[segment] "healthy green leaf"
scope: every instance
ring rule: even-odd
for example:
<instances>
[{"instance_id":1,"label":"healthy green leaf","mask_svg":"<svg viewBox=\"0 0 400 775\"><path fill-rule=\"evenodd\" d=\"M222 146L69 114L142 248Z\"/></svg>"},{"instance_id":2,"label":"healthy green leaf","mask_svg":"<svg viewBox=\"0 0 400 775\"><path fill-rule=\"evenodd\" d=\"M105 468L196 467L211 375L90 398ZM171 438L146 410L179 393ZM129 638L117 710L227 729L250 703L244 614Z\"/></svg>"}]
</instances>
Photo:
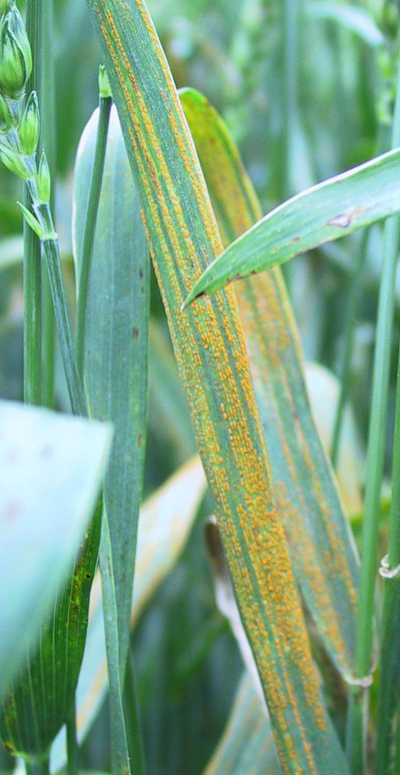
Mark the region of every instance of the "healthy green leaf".
<instances>
[{"instance_id":1,"label":"healthy green leaf","mask_svg":"<svg viewBox=\"0 0 400 775\"><path fill-rule=\"evenodd\" d=\"M383 615L382 620L382 629L383 637L381 645L381 653L382 667L380 672L379 697L377 728L378 733L376 769L377 775L388 775L395 772L394 764L396 755L396 737L397 731L396 716L399 708L400 688L399 672L400 668L399 630L400 624L400 580L395 570L394 577L390 579L390 569L382 568L387 573Z\"/></svg>"},{"instance_id":2,"label":"healthy green leaf","mask_svg":"<svg viewBox=\"0 0 400 775\"><path fill-rule=\"evenodd\" d=\"M113 566L113 553L106 508L104 507L103 511L102 532L99 557L105 617L105 636L107 660L107 667L110 691L110 719L111 757L112 771L113 775L127 775L131 772L122 696L124 669L120 660L121 645L118 628L118 613L114 571Z\"/></svg>"},{"instance_id":3,"label":"healthy green leaf","mask_svg":"<svg viewBox=\"0 0 400 775\"><path fill-rule=\"evenodd\" d=\"M215 291L228 283L250 274L281 264L300 254L327 242L337 239L400 211L400 150L394 150L315 186L290 199L268 214L234 242L217 258L211 263L186 298L184 306L188 305L198 296Z\"/></svg>"},{"instance_id":4,"label":"healthy green leaf","mask_svg":"<svg viewBox=\"0 0 400 775\"><path fill-rule=\"evenodd\" d=\"M94 243L105 162L110 115L112 106L112 97L99 97L99 107L93 131L96 137L95 147L90 154L90 176L86 183L86 208L80 220L83 225L79 249L79 263L77 267L77 280L76 287L77 293L76 326L76 354L79 373L83 375L85 354L84 350L88 301L88 290ZM87 133L89 133L90 121Z\"/></svg>"},{"instance_id":5,"label":"healthy green leaf","mask_svg":"<svg viewBox=\"0 0 400 775\"><path fill-rule=\"evenodd\" d=\"M187 539L206 487L204 472L200 461L197 456L189 461L146 501L141 509L138 530L137 555L134 590L131 612L131 629L135 626L145 606L174 565ZM104 699L107 687L107 672L100 579L98 574L93 583L88 631L85 652L77 688L77 725L79 742L85 738ZM62 731L53 745L51 759L51 772L58 771L66 762L65 735Z\"/></svg>"},{"instance_id":6,"label":"healthy green leaf","mask_svg":"<svg viewBox=\"0 0 400 775\"><path fill-rule=\"evenodd\" d=\"M104 488L104 520L100 557L104 594L106 640L110 677L110 695L113 772L123 772L130 768L122 706L122 691L129 640L129 625L135 563L137 528L142 487L147 409L147 360L149 304L149 256L137 198L115 106L110 119L101 193L97 216L86 306L84 372L90 415L103 420L112 420L115 429L112 448ZM98 109L87 124L79 146L75 175L74 222L74 253L78 272L80 271L84 234L85 210L92 173L99 117Z\"/></svg>"},{"instance_id":7,"label":"healthy green leaf","mask_svg":"<svg viewBox=\"0 0 400 775\"><path fill-rule=\"evenodd\" d=\"M271 495L271 482L249 372L242 331L232 292L223 293L183 315L179 311L188 289L210 260L221 252L222 247L201 171L165 58L145 5L139 0L122 4L116 0L88 0L89 10L100 39L145 220L151 250L166 309L180 374L190 405L196 439L211 488L236 593L266 695L282 766L288 773L315 772L327 769L334 775L346 773L346 761L323 704L284 536Z\"/></svg>"},{"instance_id":8,"label":"healthy green leaf","mask_svg":"<svg viewBox=\"0 0 400 775\"><path fill-rule=\"evenodd\" d=\"M387 554L381 562L380 574L385 578L381 622L380 665L377 721L376 768L376 775L390 775L398 770L399 743L398 732L400 689L400 645L399 638L400 616L400 526L399 521L400 499L400 480L399 476L400 460L400 374L398 371L396 391L395 423L393 443L391 505ZM390 247L390 252L395 260L399 242L399 230L394 235L395 239ZM389 253L389 244L386 242L386 248ZM400 93L397 97L399 107ZM378 527L381 528L382 519Z\"/></svg>"},{"instance_id":9,"label":"healthy green leaf","mask_svg":"<svg viewBox=\"0 0 400 775\"><path fill-rule=\"evenodd\" d=\"M9 683L1 713L1 734L9 749L21 753L44 754L64 720L78 675L85 634L84 618L87 605L90 567L93 575L96 557L90 562L90 548L85 540L84 529L92 515L112 438L109 426L55 414L2 401L0 407L1 503L0 540L0 678L1 694ZM80 554L72 582L64 589L66 575L72 568L78 549ZM53 634L53 621L63 628ZM55 619L49 616L57 600ZM9 682L17 665L21 671ZM68 650L68 636L76 635ZM36 653L40 633L40 654ZM26 668L27 654L31 657Z\"/></svg>"},{"instance_id":10,"label":"healthy green leaf","mask_svg":"<svg viewBox=\"0 0 400 775\"><path fill-rule=\"evenodd\" d=\"M115 107L111 111L102 185L94 244L86 312L85 361L85 380L91 417L112 421L114 428L113 444L104 487L104 494L112 544L120 646L120 663L125 664L129 638L129 622L136 548L137 523L141 498L147 410L147 371L149 280L149 256L130 168ZM80 142L75 170L73 240L75 261L79 272L86 206L96 140L99 110L96 110L87 124Z\"/></svg>"}]
</instances>

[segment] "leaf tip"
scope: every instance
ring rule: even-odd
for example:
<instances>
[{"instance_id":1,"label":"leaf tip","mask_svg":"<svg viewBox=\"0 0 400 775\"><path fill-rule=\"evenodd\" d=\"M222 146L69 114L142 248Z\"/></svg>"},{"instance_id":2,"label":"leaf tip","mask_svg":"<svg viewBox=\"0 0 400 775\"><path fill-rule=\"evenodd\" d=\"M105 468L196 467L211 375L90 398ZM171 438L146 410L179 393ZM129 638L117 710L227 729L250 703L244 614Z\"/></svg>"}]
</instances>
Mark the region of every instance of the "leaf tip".
<instances>
[{"instance_id":1,"label":"leaf tip","mask_svg":"<svg viewBox=\"0 0 400 775\"><path fill-rule=\"evenodd\" d=\"M41 225L33 213L30 212L21 202L17 201L17 203L21 210L23 215L26 222L38 237L41 241L45 236L45 232Z\"/></svg>"},{"instance_id":2,"label":"leaf tip","mask_svg":"<svg viewBox=\"0 0 400 775\"><path fill-rule=\"evenodd\" d=\"M182 312L192 304L196 299L205 294L205 292L198 289L198 284L196 284L189 293L183 302L181 306L181 312Z\"/></svg>"}]
</instances>

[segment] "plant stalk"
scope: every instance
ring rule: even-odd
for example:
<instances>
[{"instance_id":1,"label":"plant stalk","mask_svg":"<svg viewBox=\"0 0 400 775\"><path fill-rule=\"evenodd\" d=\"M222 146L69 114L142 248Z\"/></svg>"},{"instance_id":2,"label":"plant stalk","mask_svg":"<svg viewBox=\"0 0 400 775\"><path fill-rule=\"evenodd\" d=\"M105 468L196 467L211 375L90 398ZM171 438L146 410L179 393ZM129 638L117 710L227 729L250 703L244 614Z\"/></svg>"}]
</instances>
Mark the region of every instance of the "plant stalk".
<instances>
[{"instance_id":1,"label":"plant stalk","mask_svg":"<svg viewBox=\"0 0 400 775\"><path fill-rule=\"evenodd\" d=\"M132 772L136 775L145 775L145 762L143 741L142 737L140 716L137 693L133 654L129 651L126 666L124 693L124 705L128 746L132 764Z\"/></svg>"},{"instance_id":2,"label":"plant stalk","mask_svg":"<svg viewBox=\"0 0 400 775\"><path fill-rule=\"evenodd\" d=\"M40 405L42 401L42 297L41 247L39 239L24 221L23 229L24 241L23 275L24 279L24 400L27 404ZM28 0L26 15L26 27L31 46L33 66L32 73L27 86L27 93L36 90L40 107L43 93L42 82L43 46L43 5L41 0ZM29 192L25 183L24 188L24 203L27 208L30 204L30 197Z\"/></svg>"},{"instance_id":3,"label":"plant stalk","mask_svg":"<svg viewBox=\"0 0 400 775\"><path fill-rule=\"evenodd\" d=\"M400 691L399 669L400 665L400 652L398 644L398 636L400 617L400 460L400 352L399 355L396 394L395 426L392 476L392 496L390 516L388 554L382 563L381 572L385 579L382 625L382 638L380 658L380 674L378 703L376 775L385 775L395 771L393 767L393 759L396 754L396 740L398 707Z\"/></svg>"},{"instance_id":4,"label":"plant stalk","mask_svg":"<svg viewBox=\"0 0 400 775\"><path fill-rule=\"evenodd\" d=\"M295 128L297 120L298 108L297 94L298 90L298 65L300 0L284 0L283 25L284 41L283 46L284 68L284 79L283 98L284 120L283 138L284 146L283 152L284 170L283 191L284 199L296 194L296 183L293 179L293 173L296 148Z\"/></svg>"},{"instance_id":5,"label":"plant stalk","mask_svg":"<svg viewBox=\"0 0 400 775\"><path fill-rule=\"evenodd\" d=\"M299 32L300 0L284 0L283 8L283 94L282 169L282 179L281 183L282 201L297 193L297 183L294 172L295 168L296 148L296 128L298 121L298 103L297 99L298 87L298 64ZM289 262L284 268L283 272L290 292L293 290L294 272L295 271L293 262Z\"/></svg>"},{"instance_id":6,"label":"plant stalk","mask_svg":"<svg viewBox=\"0 0 400 775\"><path fill-rule=\"evenodd\" d=\"M396 735L395 747L394 760L394 772L400 772L400 727L399 723L400 715L400 707L399 705L397 714Z\"/></svg>"},{"instance_id":7,"label":"plant stalk","mask_svg":"<svg viewBox=\"0 0 400 775\"><path fill-rule=\"evenodd\" d=\"M43 39L43 49L42 96L40 105L41 123L41 143L45 150L53 183L56 179L56 151L54 73L53 40L53 0L42 0L43 29L42 33ZM43 300L43 403L49 407L54 407L55 350L55 320L50 287L47 274L43 273L42 295ZM51 191L50 207L54 213L54 197L55 185L53 184Z\"/></svg>"},{"instance_id":8,"label":"plant stalk","mask_svg":"<svg viewBox=\"0 0 400 775\"><path fill-rule=\"evenodd\" d=\"M99 555L99 563L102 583L103 609L112 613L105 616L105 634L107 661L110 690L110 716L111 738L111 767L112 775L131 775L130 762L122 689L124 677L119 658L119 640L116 611L116 596L112 556L112 549L107 512L104 507L102 522L102 530Z\"/></svg>"},{"instance_id":9,"label":"plant stalk","mask_svg":"<svg viewBox=\"0 0 400 775\"><path fill-rule=\"evenodd\" d=\"M23 276L24 296L24 353L23 394L25 403L39 406L42 402L42 372L41 368L42 346L42 300L41 285L42 281L41 264L41 254L40 241L24 221L23 233L24 240ZM24 197L25 204L28 208L30 202L29 195L25 192Z\"/></svg>"},{"instance_id":10,"label":"plant stalk","mask_svg":"<svg viewBox=\"0 0 400 775\"><path fill-rule=\"evenodd\" d=\"M379 296L375 354L373 372L372 398L367 459L365 508L363 526L362 558L360 576L359 609L357 624L355 666L356 681L361 682L350 691L350 696L346 747L352 775L363 775L365 760L365 731L367 727L367 708L363 711L365 688L370 684L369 677L371 670L374 604L381 488L383 475L384 453L387 418L389 378L395 291L395 278L399 240L399 220L396 216L387 220L385 227L382 272ZM399 67L395 110L392 134L392 148L400 147L400 69Z\"/></svg>"},{"instance_id":11,"label":"plant stalk","mask_svg":"<svg viewBox=\"0 0 400 775\"><path fill-rule=\"evenodd\" d=\"M86 399L76 363L75 349L69 320L66 296L62 273L58 241L56 237L43 239L43 251L47 267L58 334L59 335L61 351L68 387L72 410L74 414L84 416L88 414ZM38 219L51 235L54 231L49 205L39 205L39 207L34 204L33 208Z\"/></svg>"},{"instance_id":12,"label":"plant stalk","mask_svg":"<svg viewBox=\"0 0 400 775\"><path fill-rule=\"evenodd\" d=\"M76 361L75 348L70 326L67 302L61 264L58 237L55 231L49 202L41 202L37 189L34 173L27 181L32 204L32 209L36 218L36 223L41 233L42 250L46 263L60 344L62 358L68 387L72 410L74 414L86 417L88 413L87 403L82 381L79 376ZM35 162L32 169L36 168Z\"/></svg>"},{"instance_id":13,"label":"plant stalk","mask_svg":"<svg viewBox=\"0 0 400 775\"><path fill-rule=\"evenodd\" d=\"M24 274L27 287L25 316L24 357L25 367L24 390L25 400L31 403L41 403L52 408L54 403L55 322L50 288L46 273L41 272L41 251L39 239L24 223L25 258L24 263ZM29 0L27 6L26 27L32 50L33 68L32 75L27 87L27 93L34 89L37 93L41 120L39 149L44 146L53 182L55 178L55 131L53 57L52 52L53 12L52 0ZM24 203L29 208L30 202L29 195L25 192ZM52 193L51 205L54 205ZM35 304L35 312L31 309Z\"/></svg>"},{"instance_id":14,"label":"plant stalk","mask_svg":"<svg viewBox=\"0 0 400 775\"><path fill-rule=\"evenodd\" d=\"M67 759L68 763L67 770L67 775L78 775L79 771L79 747L77 739L76 714L76 704L74 700L66 723L67 743Z\"/></svg>"}]
</instances>

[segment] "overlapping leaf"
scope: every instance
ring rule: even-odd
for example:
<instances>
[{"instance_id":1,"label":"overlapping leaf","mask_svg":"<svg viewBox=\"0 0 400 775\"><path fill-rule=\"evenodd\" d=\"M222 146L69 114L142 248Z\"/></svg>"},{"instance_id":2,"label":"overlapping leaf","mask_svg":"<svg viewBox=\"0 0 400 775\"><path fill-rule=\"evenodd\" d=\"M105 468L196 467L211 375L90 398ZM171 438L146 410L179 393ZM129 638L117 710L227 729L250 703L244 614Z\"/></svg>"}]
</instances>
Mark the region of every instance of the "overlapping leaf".
<instances>
[{"instance_id":1,"label":"overlapping leaf","mask_svg":"<svg viewBox=\"0 0 400 775\"><path fill-rule=\"evenodd\" d=\"M272 271L245 280L237 284L237 296L245 330L251 369L266 446L269 456L276 500L289 542L293 566L308 607L322 634L326 647L336 664L346 676L352 676L355 638L357 566L352 544L328 463L315 428L306 392L296 329L281 272L278 267ZM181 97L198 152L225 244L235 238L260 216L260 208L254 192L225 126L214 110L200 94L186 90Z\"/></svg>"},{"instance_id":2,"label":"overlapping leaf","mask_svg":"<svg viewBox=\"0 0 400 775\"><path fill-rule=\"evenodd\" d=\"M131 611L131 627L134 627L145 606L163 580L174 565L186 541L205 490L206 483L200 459L196 457L189 461L146 501L141 510L138 529L137 552L134 593ZM79 740L83 740L95 718L103 700L107 689L107 671L100 578L98 574L93 583L88 631L85 652L77 688L77 728ZM65 763L66 756L65 745L65 735L60 734L53 746L51 760L51 771L58 771Z\"/></svg>"},{"instance_id":3,"label":"overlapping leaf","mask_svg":"<svg viewBox=\"0 0 400 775\"><path fill-rule=\"evenodd\" d=\"M269 213L234 242L208 267L187 296L184 304L188 304L200 295L213 292L232 281L283 263L317 246L344 236L358 229L397 213L400 209L400 150L394 150L311 188L292 198Z\"/></svg>"},{"instance_id":4,"label":"overlapping leaf","mask_svg":"<svg viewBox=\"0 0 400 775\"><path fill-rule=\"evenodd\" d=\"M73 698L84 646L90 588L97 558L99 525L95 523L85 536L84 529L93 513L110 444L110 428L104 425L3 402L0 409L1 441L1 518L0 567L2 578L0 589L1 629L0 634L1 690L18 659L20 671L8 686L0 716L1 735L11 751L36 757L45 755L54 736L65 721ZM40 641L32 644L32 636L40 634ZM73 565L77 551L81 552L73 572ZM65 590L64 585L67 571L71 574ZM56 603L55 613L50 614Z\"/></svg>"}]
</instances>

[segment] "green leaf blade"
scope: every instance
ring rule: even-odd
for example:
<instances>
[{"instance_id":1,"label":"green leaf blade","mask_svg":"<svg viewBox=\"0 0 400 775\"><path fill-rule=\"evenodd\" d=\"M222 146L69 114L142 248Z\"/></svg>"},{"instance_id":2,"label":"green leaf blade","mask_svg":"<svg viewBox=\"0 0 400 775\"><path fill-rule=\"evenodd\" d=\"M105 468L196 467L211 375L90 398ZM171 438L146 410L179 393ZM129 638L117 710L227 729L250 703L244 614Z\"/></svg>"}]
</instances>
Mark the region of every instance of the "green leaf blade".
<instances>
[{"instance_id":1,"label":"green leaf blade","mask_svg":"<svg viewBox=\"0 0 400 775\"><path fill-rule=\"evenodd\" d=\"M341 174L299 194L281 205L265 216L227 248L206 270L186 298L184 307L201 295L214 292L230 282L281 264L315 247L347 235L358 229L395 214L400 211L400 189L398 182L400 171L400 150L394 150L353 169Z\"/></svg>"},{"instance_id":2,"label":"green leaf blade","mask_svg":"<svg viewBox=\"0 0 400 775\"><path fill-rule=\"evenodd\" d=\"M149 307L149 257L136 194L115 107L111 111L102 185L93 250L86 315L85 358L85 379L91 416L112 422L115 430L104 490L105 503L113 551L121 665L125 665L129 636L129 621L136 549L137 523L141 498L147 411L147 362ZM79 270L87 199L97 133L98 111L94 111L80 142L75 173L74 196L74 255Z\"/></svg>"},{"instance_id":3,"label":"green leaf blade","mask_svg":"<svg viewBox=\"0 0 400 775\"><path fill-rule=\"evenodd\" d=\"M149 307L149 256L137 197L115 107L111 111L109 127L87 295L84 352L84 377L87 388L90 415L99 419L112 421L115 429L109 465L104 486L104 513L100 556L105 614L105 630L110 682L111 729L113 773L129 773L129 759L122 701L122 690L129 644L131 603L136 552L137 527L142 488L147 410L147 366ZM94 112L84 132L79 146L75 177L74 253L79 272L84 239L85 205L88 199L97 139L98 111Z\"/></svg>"},{"instance_id":4,"label":"green leaf blade","mask_svg":"<svg viewBox=\"0 0 400 775\"><path fill-rule=\"evenodd\" d=\"M128 744L122 695L122 690L124 671L120 658L121 648L118 627L118 611L114 569L113 564L113 551L106 509L103 508L102 532L99 556L104 610L106 615L104 625L110 695L110 724L111 746L111 765L113 775L127 775L131 772L129 758ZM142 771L139 762L135 762L138 774Z\"/></svg>"},{"instance_id":5,"label":"green leaf blade","mask_svg":"<svg viewBox=\"0 0 400 775\"><path fill-rule=\"evenodd\" d=\"M9 523L0 550L2 571L13 578L17 560L19 571L15 581L2 584L0 598L3 626L7 627L7 633L1 632L2 688L17 653L20 668L7 689L0 719L1 733L10 749L24 755L41 756L46 753L56 733L65 720L77 681L84 644L89 593L97 557L97 538L99 531L94 524L84 532L95 505L110 443L110 427L57 415L43 410L29 409L3 402L0 409L2 445L2 477L1 498L5 515L13 502L20 505L13 529ZM19 607L11 596L16 593L29 609L29 614L16 624L15 617ZM37 635L35 643L24 638L33 632ZM65 588L65 577L68 570L71 575ZM21 553L17 559L13 546ZM5 667L2 660L7 658L9 662ZM18 527L23 531L15 536Z\"/></svg>"}]
</instances>

